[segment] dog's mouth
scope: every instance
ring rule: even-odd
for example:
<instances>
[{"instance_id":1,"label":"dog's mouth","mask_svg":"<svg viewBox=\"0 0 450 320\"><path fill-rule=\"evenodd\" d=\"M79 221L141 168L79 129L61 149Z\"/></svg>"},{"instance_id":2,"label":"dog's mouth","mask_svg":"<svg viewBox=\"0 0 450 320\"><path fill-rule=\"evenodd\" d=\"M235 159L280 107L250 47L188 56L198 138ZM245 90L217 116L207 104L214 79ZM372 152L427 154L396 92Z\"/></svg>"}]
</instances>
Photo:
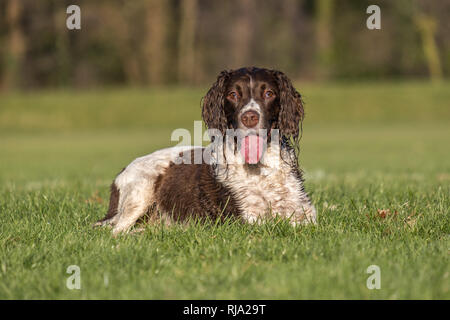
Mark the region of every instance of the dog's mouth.
<instances>
[{"instance_id":1,"label":"dog's mouth","mask_svg":"<svg viewBox=\"0 0 450 320\"><path fill-rule=\"evenodd\" d=\"M243 138L240 142L240 152L246 164L255 164L259 163L264 153L266 141L258 135L252 134L253 135L248 135Z\"/></svg>"}]
</instances>

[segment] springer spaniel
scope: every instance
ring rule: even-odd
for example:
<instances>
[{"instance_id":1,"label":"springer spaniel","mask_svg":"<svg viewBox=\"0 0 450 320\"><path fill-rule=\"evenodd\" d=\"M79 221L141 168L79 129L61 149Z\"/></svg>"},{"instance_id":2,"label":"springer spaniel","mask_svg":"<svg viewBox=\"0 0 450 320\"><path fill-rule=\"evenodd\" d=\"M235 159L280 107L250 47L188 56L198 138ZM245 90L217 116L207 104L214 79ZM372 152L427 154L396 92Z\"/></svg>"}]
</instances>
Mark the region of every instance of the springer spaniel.
<instances>
[{"instance_id":1,"label":"springer spaniel","mask_svg":"<svg viewBox=\"0 0 450 320\"><path fill-rule=\"evenodd\" d=\"M252 67L229 71L222 71L204 98L202 108L202 117L207 126L212 143L207 148L186 146L163 149L135 160L119 173L112 184L109 208L105 218L97 222L95 226L109 225L113 227L113 234L128 231L137 221L145 216L151 221L170 223L176 221L185 221L191 217L221 219L232 217L251 223L259 222L268 217L278 216L287 219L294 224L316 222L316 211L304 189L302 174L298 167L298 146L299 132L304 113L301 96L295 89L286 75L279 71Z\"/></svg>"}]
</instances>

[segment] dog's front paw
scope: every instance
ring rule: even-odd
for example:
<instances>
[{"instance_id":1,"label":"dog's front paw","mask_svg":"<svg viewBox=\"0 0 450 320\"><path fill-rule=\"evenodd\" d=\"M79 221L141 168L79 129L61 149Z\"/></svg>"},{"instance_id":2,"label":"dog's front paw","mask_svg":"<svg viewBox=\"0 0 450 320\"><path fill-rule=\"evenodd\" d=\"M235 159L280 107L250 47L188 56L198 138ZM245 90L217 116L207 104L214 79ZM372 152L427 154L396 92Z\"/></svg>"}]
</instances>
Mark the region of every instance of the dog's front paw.
<instances>
[{"instance_id":1,"label":"dog's front paw","mask_svg":"<svg viewBox=\"0 0 450 320\"><path fill-rule=\"evenodd\" d=\"M316 224L316 210L315 208L312 204L307 206L303 206L300 211L295 213L290 219L290 223L294 226L312 224Z\"/></svg>"}]
</instances>

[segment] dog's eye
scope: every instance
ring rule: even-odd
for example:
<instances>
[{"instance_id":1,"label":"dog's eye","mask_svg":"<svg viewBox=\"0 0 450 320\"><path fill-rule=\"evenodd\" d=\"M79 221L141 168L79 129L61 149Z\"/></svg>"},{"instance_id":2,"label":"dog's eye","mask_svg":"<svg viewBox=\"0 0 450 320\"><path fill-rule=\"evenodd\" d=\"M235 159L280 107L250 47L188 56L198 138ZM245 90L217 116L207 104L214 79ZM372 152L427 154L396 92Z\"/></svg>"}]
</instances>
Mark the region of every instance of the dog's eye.
<instances>
[{"instance_id":1,"label":"dog's eye","mask_svg":"<svg viewBox=\"0 0 450 320\"><path fill-rule=\"evenodd\" d=\"M272 98L274 95L273 91L269 90L266 90L264 93L264 97L267 98Z\"/></svg>"},{"instance_id":2,"label":"dog's eye","mask_svg":"<svg viewBox=\"0 0 450 320\"><path fill-rule=\"evenodd\" d=\"M235 91L233 91L229 93L228 96L230 99L237 100L239 96L238 95Z\"/></svg>"}]
</instances>

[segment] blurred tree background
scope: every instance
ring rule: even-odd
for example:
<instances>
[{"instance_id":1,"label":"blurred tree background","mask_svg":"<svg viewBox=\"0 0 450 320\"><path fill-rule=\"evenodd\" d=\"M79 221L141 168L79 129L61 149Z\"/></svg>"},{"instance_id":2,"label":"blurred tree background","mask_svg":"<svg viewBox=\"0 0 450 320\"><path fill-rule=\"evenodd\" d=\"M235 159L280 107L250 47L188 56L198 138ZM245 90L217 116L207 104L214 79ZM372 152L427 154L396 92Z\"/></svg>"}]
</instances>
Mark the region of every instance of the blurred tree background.
<instances>
[{"instance_id":1,"label":"blurred tree background","mask_svg":"<svg viewBox=\"0 0 450 320\"><path fill-rule=\"evenodd\" d=\"M233 0L229 1L207 0L38 0L0 0L0 88L4 90L22 88L51 87L85 87L109 85L135 85L200 84L211 83L218 72L224 69L255 65L283 70L292 78L304 80L378 79L395 78L427 78L437 81L450 75L450 1L402 0L393 1L309 0ZM67 30L66 25L66 7L75 3L81 7L81 30ZM366 26L366 7L376 3L381 9L381 30L369 30Z\"/></svg>"}]
</instances>

